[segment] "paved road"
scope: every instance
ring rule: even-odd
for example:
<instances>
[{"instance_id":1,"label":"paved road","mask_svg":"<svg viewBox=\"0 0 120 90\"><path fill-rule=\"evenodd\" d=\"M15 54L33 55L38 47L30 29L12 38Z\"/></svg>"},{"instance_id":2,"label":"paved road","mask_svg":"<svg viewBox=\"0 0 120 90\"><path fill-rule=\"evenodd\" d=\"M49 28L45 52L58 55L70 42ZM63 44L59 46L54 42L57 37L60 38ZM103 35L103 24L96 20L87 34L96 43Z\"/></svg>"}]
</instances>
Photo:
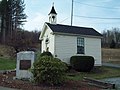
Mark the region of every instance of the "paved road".
<instances>
[{"instance_id":1,"label":"paved road","mask_svg":"<svg viewBox=\"0 0 120 90\"><path fill-rule=\"evenodd\" d=\"M118 78L111 78L103 79L103 81L108 82L114 84L115 84L116 90L120 90L120 77L116 77Z\"/></svg>"},{"instance_id":2,"label":"paved road","mask_svg":"<svg viewBox=\"0 0 120 90\"><path fill-rule=\"evenodd\" d=\"M120 90L120 77L116 77L118 78L107 78L103 80L103 81L115 84L117 89L115 90ZM102 63L103 66L106 66L115 68L119 68L120 70L120 65L117 65L109 63Z\"/></svg>"},{"instance_id":3,"label":"paved road","mask_svg":"<svg viewBox=\"0 0 120 90\"><path fill-rule=\"evenodd\" d=\"M109 63L102 63L102 66L106 66L116 68L120 68L120 65L117 65Z\"/></svg>"},{"instance_id":4,"label":"paved road","mask_svg":"<svg viewBox=\"0 0 120 90\"><path fill-rule=\"evenodd\" d=\"M19 90L17 89L9 88L1 86L0 85L0 90Z\"/></svg>"}]
</instances>

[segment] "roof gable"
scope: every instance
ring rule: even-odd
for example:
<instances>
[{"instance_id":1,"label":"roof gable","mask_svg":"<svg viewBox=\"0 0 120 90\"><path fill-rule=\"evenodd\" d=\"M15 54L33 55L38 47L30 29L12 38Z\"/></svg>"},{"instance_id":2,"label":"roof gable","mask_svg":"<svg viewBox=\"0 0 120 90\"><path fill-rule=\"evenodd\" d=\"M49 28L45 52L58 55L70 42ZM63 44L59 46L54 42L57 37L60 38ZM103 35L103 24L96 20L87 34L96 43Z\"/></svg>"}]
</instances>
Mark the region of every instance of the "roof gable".
<instances>
[{"instance_id":1,"label":"roof gable","mask_svg":"<svg viewBox=\"0 0 120 90\"><path fill-rule=\"evenodd\" d=\"M98 36L102 37L102 35L94 29L92 28L82 27L74 26L64 25L58 24L54 24L46 23L50 28L53 32L62 33L74 34L87 35L94 36Z\"/></svg>"},{"instance_id":2,"label":"roof gable","mask_svg":"<svg viewBox=\"0 0 120 90\"><path fill-rule=\"evenodd\" d=\"M47 24L48 23L44 23L42 30L40 35L39 40L42 40L44 35L45 34L47 29L48 29L52 32L53 32Z\"/></svg>"}]
</instances>

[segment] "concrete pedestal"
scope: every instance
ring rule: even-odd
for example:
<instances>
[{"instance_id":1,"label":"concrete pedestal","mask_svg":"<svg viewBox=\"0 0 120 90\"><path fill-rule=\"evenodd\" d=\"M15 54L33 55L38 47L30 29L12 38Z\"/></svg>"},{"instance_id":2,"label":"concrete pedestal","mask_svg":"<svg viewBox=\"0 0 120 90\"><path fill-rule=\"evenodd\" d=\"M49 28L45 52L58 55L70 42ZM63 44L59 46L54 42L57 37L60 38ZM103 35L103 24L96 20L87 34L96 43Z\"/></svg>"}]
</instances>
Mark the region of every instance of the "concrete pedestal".
<instances>
[{"instance_id":1,"label":"concrete pedestal","mask_svg":"<svg viewBox=\"0 0 120 90\"><path fill-rule=\"evenodd\" d=\"M30 79L32 76L32 74L29 70L33 65L35 58L35 53L32 51L25 51L17 53L17 58L16 71L16 78L20 79L24 79L22 78L26 79Z\"/></svg>"}]
</instances>

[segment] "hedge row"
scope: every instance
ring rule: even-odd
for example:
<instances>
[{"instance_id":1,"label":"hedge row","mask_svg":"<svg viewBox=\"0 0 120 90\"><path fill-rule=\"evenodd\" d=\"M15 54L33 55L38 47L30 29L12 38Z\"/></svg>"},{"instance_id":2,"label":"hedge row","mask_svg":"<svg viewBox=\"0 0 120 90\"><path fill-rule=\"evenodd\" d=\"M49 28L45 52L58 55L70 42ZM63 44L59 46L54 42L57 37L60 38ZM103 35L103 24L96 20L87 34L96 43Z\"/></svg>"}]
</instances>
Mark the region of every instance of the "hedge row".
<instances>
[{"instance_id":1,"label":"hedge row","mask_svg":"<svg viewBox=\"0 0 120 90\"><path fill-rule=\"evenodd\" d=\"M70 59L70 63L73 68L78 71L87 72L91 71L91 70L94 66L94 58L91 56L72 56Z\"/></svg>"}]
</instances>

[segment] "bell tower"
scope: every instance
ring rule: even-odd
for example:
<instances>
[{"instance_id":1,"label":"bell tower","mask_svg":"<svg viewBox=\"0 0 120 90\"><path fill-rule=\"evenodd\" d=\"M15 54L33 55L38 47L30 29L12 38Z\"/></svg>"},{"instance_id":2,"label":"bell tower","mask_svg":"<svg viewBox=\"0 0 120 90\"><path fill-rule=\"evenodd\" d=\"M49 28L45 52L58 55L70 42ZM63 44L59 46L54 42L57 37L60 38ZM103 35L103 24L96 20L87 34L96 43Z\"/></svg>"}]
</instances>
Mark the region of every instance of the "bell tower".
<instances>
[{"instance_id":1,"label":"bell tower","mask_svg":"<svg viewBox=\"0 0 120 90\"><path fill-rule=\"evenodd\" d=\"M51 10L49 14L48 13L49 17L49 23L54 24L58 23L57 22L57 14L54 8L54 2Z\"/></svg>"}]
</instances>

